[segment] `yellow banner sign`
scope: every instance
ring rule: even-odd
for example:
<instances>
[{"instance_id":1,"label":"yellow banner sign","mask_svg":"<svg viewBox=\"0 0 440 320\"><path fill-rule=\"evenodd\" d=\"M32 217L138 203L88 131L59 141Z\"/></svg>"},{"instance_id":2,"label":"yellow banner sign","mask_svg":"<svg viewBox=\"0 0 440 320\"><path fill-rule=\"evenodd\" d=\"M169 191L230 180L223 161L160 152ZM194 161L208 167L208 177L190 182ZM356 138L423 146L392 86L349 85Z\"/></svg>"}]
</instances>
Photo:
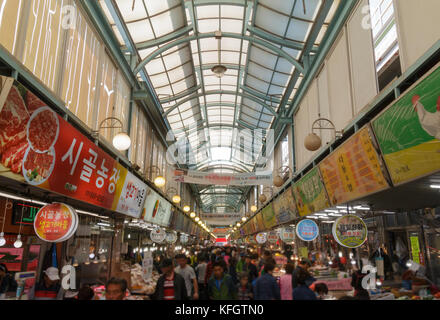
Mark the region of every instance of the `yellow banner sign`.
<instances>
[{"instance_id":1,"label":"yellow banner sign","mask_svg":"<svg viewBox=\"0 0 440 320\"><path fill-rule=\"evenodd\" d=\"M321 162L319 166L328 195L333 205L342 204L347 202L388 188L388 184L381 170L380 159L373 145L369 132L369 127L367 126L359 131L343 144L329 156Z\"/></svg>"}]
</instances>

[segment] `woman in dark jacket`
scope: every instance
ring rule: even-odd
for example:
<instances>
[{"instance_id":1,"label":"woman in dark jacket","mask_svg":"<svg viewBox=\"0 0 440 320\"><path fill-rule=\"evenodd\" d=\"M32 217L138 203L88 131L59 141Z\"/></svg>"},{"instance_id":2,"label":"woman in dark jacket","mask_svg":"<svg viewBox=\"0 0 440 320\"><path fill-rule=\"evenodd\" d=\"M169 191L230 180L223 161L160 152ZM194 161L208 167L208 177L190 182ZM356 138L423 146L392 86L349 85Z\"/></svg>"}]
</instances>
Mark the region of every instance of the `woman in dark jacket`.
<instances>
[{"instance_id":1,"label":"woman in dark jacket","mask_svg":"<svg viewBox=\"0 0 440 320\"><path fill-rule=\"evenodd\" d=\"M310 275L307 271L301 268L300 268L297 273L296 278L298 286L294 289L293 290L292 296L293 300L317 300L316 294L310 289L306 283L311 276Z\"/></svg>"}]
</instances>

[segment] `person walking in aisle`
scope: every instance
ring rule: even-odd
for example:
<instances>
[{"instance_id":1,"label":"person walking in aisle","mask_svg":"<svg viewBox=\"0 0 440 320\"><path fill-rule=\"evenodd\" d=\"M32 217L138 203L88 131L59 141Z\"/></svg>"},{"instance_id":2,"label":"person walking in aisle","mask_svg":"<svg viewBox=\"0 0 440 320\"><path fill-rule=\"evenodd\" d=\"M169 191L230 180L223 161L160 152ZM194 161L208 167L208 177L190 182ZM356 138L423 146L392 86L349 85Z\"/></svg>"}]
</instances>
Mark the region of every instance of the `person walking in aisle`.
<instances>
[{"instance_id":1,"label":"person walking in aisle","mask_svg":"<svg viewBox=\"0 0 440 320\"><path fill-rule=\"evenodd\" d=\"M198 259L199 263L197 266L195 271L196 271L198 282L199 296L200 300L207 300L207 296L206 291L207 290L206 286L206 282L207 260L205 255L201 254Z\"/></svg>"},{"instance_id":2,"label":"person walking in aisle","mask_svg":"<svg viewBox=\"0 0 440 320\"><path fill-rule=\"evenodd\" d=\"M298 270L296 277L297 287L296 286L293 290L292 295L293 300L317 300L317 298L315 294L309 287L306 283L308 278L310 278L310 274L306 270L302 268Z\"/></svg>"},{"instance_id":3,"label":"person walking in aisle","mask_svg":"<svg viewBox=\"0 0 440 320\"><path fill-rule=\"evenodd\" d=\"M273 272L275 268L275 265L271 263L264 264L264 269L265 273L261 277L257 279L254 289L254 296L255 300L280 300L281 298L280 293L280 289L274 276L273 277Z\"/></svg>"},{"instance_id":4,"label":"person walking in aisle","mask_svg":"<svg viewBox=\"0 0 440 320\"><path fill-rule=\"evenodd\" d=\"M239 277L240 281L238 291L238 300L252 300L253 298L253 291L252 286L249 281L249 276L247 272L242 272Z\"/></svg>"},{"instance_id":5,"label":"person walking in aisle","mask_svg":"<svg viewBox=\"0 0 440 320\"><path fill-rule=\"evenodd\" d=\"M286 273L282 276L280 278L280 286L281 300L292 300L292 290L293 292L292 283L292 276L294 269L294 265L290 263L286 264L285 269Z\"/></svg>"},{"instance_id":6,"label":"person walking in aisle","mask_svg":"<svg viewBox=\"0 0 440 320\"><path fill-rule=\"evenodd\" d=\"M230 275L226 273L225 274L226 264L224 261L214 262L213 269L213 275L210 279L208 283L208 293L210 300L237 300L237 289Z\"/></svg>"},{"instance_id":7,"label":"person walking in aisle","mask_svg":"<svg viewBox=\"0 0 440 320\"><path fill-rule=\"evenodd\" d=\"M158 280L156 285L156 289L153 295L153 299L158 300L188 300L188 294L184 278L179 274L174 272L174 268L173 261L167 258L162 261L161 268L162 274Z\"/></svg>"},{"instance_id":8,"label":"person walking in aisle","mask_svg":"<svg viewBox=\"0 0 440 320\"><path fill-rule=\"evenodd\" d=\"M194 300L198 300L199 298L198 283L194 269L186 263L188 262L187 257L183 254L178 254L175 258L179 266L175 269L175 273L180 274L184 278L188 296L193 298Z\"/></svg>"}]
</instances>

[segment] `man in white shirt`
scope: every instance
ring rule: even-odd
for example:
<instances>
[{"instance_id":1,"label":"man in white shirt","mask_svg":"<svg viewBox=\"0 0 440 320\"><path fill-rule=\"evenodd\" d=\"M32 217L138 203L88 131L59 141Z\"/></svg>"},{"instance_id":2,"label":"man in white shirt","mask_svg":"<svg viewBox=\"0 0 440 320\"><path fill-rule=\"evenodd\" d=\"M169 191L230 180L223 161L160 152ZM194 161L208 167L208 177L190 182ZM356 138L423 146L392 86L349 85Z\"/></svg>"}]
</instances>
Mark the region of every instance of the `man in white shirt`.
<instances>
[{"instance_id":1,"label":"man in white shirt","mask_svg":"<svg viewBox=\"0 0 440 320\"><path fill-rule=\"evenodd\" d=\"M191 266L187 265L188 260L186 256L183 254L178 254L175 258L179 266L175 268L175 272L183 277L185 281L186 288L188 293L188 297L192 296L194 300L198 300L199 298L198 284L195 272L193 268ZM194 294L192 294L192 290L194 287Z\"/></svg>"}]
</instances>

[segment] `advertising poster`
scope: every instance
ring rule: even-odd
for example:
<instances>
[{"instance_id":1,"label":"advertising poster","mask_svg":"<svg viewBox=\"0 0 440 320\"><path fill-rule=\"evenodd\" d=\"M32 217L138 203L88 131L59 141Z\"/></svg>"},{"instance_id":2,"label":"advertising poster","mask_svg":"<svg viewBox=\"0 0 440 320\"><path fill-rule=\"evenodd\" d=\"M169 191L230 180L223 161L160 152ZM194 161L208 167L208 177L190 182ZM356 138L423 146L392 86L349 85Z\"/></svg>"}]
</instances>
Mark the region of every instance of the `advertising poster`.
<instances>
[{"instance_id":1,"label":"advertising poster","mask_svg":"<svg viewBox=\"0 0 440 320\"><path fill-rule=\"evenodd\" d=\"M128 173L126 169L61 117L33 94L20 84L15 83L10 90L5 102L0 108L0 175L72 198L137 218L140 216L144 201L146 185L140 180Z\"/></svg>"},{"instance_id":2,"label":"advertising poster","mask_svg":"<svg viewBox=\"0 0 440 320\"><path fill-rule=\"evenodd\" d=\"M292 187L289 187L288 189L276 198L273 202L273 210L274 210L277 222L277 225L287 223L293 220L297 217L297 210L295 201L293 196Z\"/></svg>"},{"instance_id":3,"label":"advertising poster","mask_svg":"<svg viewBox=\"0 0 440 320\"><path fill-rule=\"evenodd\" d=\"M271 203L265 207L262 211L262 215L265 228L271 228L275 226L276 226L277 222L274 210L273 211L272 203Z\"/></svg>"},{"instance_id":4,"label":"advertising poster","mask_svg":"<svg viewBox=\"0 0 440 320\"><path fill-rule=\"evenodd\" d=\"M171 215L171 210L172 206L170 202L169 202L150 187L146 186L146 198L144 206L141 217L141 219L153 224L159 225L163 227L168 227L170 223Z\"/></svg>"},{"instance_id":5,"label":"advertising poster","mask_svg":"<svg viewBox=\"0 0 440 320\"><path fill-rule=\"evenodd\" d=\"M267 239L267 233L263 232L259 233L255 236L255 239L258 244L262 244L266 243Z\"/></svg>"},{"instance_id":6,"label":"advertising poster","mask_svg":"<svg viewBox=\"0 0 440 320\"><path fill-rule=\"evenodd\" d=\"M388 184L382 172L381 167L380 159L375 149L369 133L369 126L366 126L351 137L319 164L319 166L326 189L332 205L344 204L350 201L389 188Z\"/></svg>"},{"instance_id":7,"label":"advertising poster","mask_svg":"<svg viewBox=\"0 0 440 320\"><path fill-rule=\"evenodd\" d=\"M410 90L375 119L372 126L393 182L397 185L431 174L440 170L440 78L440 66Z\"/></svg>"},{"instance_id":8,"label":"advertising poster","mask_svg":"<svg viewBox=\"0 0 440 320\"><path fill-rule=\"evenodd\" d=\"M299 214L301 217L309 215L324 209L330 207L330 205L324 185L321 180L319 172L318 167L315 167L307 174L297 182L293 186L294 197L295 199Z\"/></svg>"}]
</instances>

